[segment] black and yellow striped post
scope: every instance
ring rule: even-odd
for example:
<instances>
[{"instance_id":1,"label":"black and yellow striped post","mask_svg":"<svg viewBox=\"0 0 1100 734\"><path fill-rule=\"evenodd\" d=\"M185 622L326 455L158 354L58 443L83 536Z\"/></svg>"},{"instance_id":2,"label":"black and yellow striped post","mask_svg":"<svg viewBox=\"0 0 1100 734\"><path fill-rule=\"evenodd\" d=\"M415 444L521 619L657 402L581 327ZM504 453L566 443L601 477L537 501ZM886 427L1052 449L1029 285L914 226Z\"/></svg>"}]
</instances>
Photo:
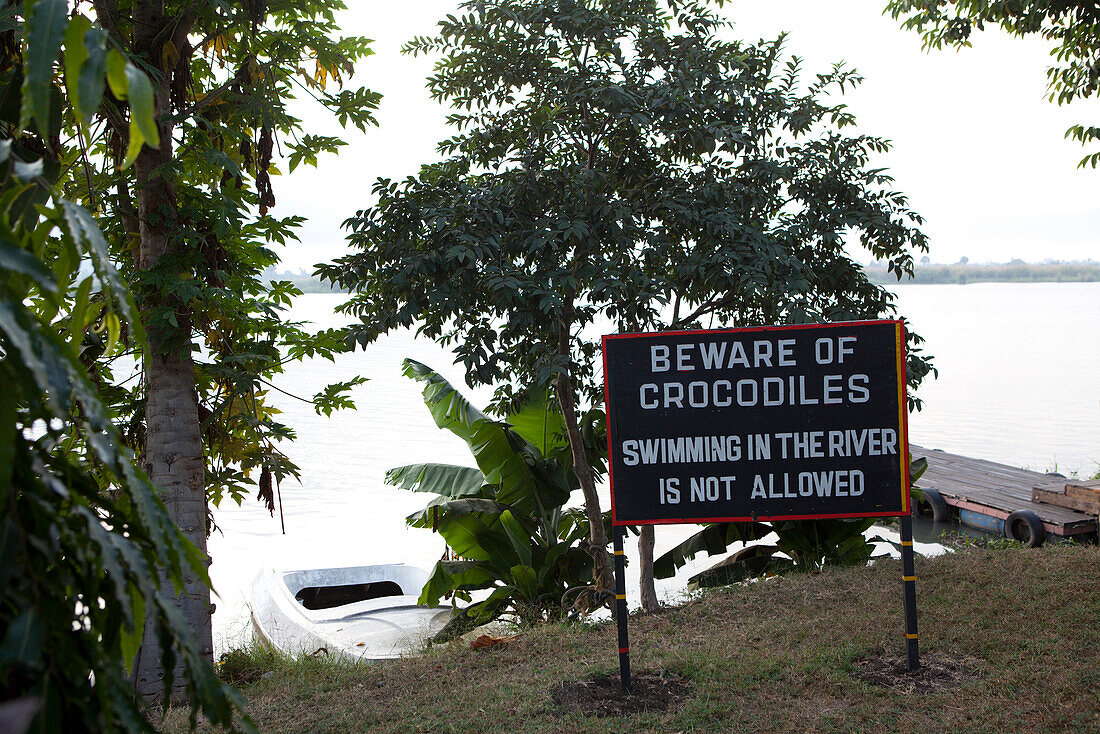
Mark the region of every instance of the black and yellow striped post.
<instances>
[{"instance_id":1,"label":"black and yellow striped post","mask_svg":"<svg viewBox=\"0 0 1100 734\"><path fill-rule=\"evenodd\" d=\"M631 689L631 679L628 632L627 623L628 613L625 590L624 526L614 526L613 531L614 566L615 584L616 616L618 635L620 678L623 692L629 693Z\"/></svg>"},{"instance_id":2,"label":"black and yellow striped post","mask_svg":"<svg viewBox=\"0 0 1100 734\"><path fill-rule=\"evenodd\" d=\"M907 654L907 670L912 673L920 668L917 625L916 582L913 542L912 519L908 516L900 517L900 526L902 570L902 576L904 591L905 625L905 631Z\"/></svg>"}]
</instances>

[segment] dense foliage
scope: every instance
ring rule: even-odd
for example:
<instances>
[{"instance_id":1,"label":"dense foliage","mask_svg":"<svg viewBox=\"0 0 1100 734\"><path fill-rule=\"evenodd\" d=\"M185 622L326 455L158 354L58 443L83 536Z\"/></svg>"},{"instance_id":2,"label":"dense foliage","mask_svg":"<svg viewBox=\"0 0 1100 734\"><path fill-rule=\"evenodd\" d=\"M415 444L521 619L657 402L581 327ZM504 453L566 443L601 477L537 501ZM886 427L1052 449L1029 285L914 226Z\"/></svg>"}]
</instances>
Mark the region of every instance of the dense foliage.
<instances>
[{"instance_id":1,"label":"dense foliage","mask_svg":"<svg viewBox=\"0 0 1100 734\"><path fill-rule=\"evenodd\" d=\"M408 524L440 533L455 558L438 561L420 597L419 603L434 606L445 596L470 601L470 591L491 590L487 596L457 613L459 622L448 626L443 639L508 613L524 624L560 618L572 611L562 604L567 591L584 585L591 574L592 559L579 544L587 534L583 513L563 507L578 483L569 466L569 444L565 441L562 417L544 389L514 405L503 420L493 420L475 408L442 377L420 363L406 359L404 374L424 383L424 400L438 426L465 440L478 468L427 463L398 467L387 472L387 482L401 488L438 495L425 509L408 517ZM602 413L594 412L585 420L585 448L593 464L602 470L607 452Z\"/></svg>"},{"instance_id":2,"label":"dense foliage","mask_svg":"<svg viewBox=\"0 0 1100 734\"><path fill-rule=\"evenodd\" d=\"M1100 5L1092 0L961 0L945 3L940 0L891 0L886 9L895 19L904 17L903 28L914 30L922 34L925 46L938 49L944 46L970 46L973 32L985 30L986 25L1000 26L1005 32L1018 37L1036 33L1053 44L1051 55L1057 64L1047 70L1050 99L1059 105L1095 96L1100 85ZM1100 127L1093 125L1074 125L1065 135L1085 145L1100 140ZM1084 156L1079 165L1095 167L1100 163L1100 151Z\"/></svg>"},{"instance_id":3,"label":"dense foliage","mask_svg":"<svg viewBox=\"0 0 1100 734\"><path fill-rule=\"evenodd\" d=\"M357 292L344 309L360 319L352 335L363 347L390 330L410 325L454 348L472 384L498 384L498 401L527 385L551 385L560 404L590 525L590 545L605 546L598 496L580 444L577 417L602 400L595 336L602 331L852 320L892 313L892 298L845 253L845 245L856 240L899 277L912 271L912 252L926 248L920 221L884 170L871 162L890 147L883 138L842 132L855 122L850 110L830 96L859 83L861 77L839 65L803 84L799 60L783 57L783 38L752 44L730 39L730 26L707 0L471 0L440 23L438 36L411 41L408 53L442 55L428 84L434 97L450 104L455 135L439 144L441 158L403 181L379 180L373 188L379 202L348 221L350 241L359 251L319 270L326 279ZM914 384L930 369L915 349L907 378ZM610 589L608 560L601 552L595 557L599 585Z\"/></svg>"},{"instance_id":4,"label":"dense foliage","mask_svg":"<svg viewBox=\"0 0 1100 734\"><path fill-rule=\"evenodd\" d=\"M338 331L312 333L286 314L297 289L287 281L266 282L261 273L278 261L272 244L293 244L301 216L272 217L278 177L346 145L341 139L305 130L293 107L297 99L315 100L343 125L371 126L380 95L349 84L356 62L371 54L367 38L341 37L336 18L344 3L251 0L241 3L153 3L109 0L76 7L69 23L50 30L69 67L106 69L107 88L89 89L70 73L53 76L50 63L36 72L41 79L39 106L55 105L40 151L65 194L95 213L123 279L133 287L152 341L161 349L192 352L205 461L204 486L213 504L228 496L239 502L256 489L261 473L277 479L297 475L297 468L277 447L295 435L269 403L270 383L290 360L314 356L331 357L344 343ZM140 454L145 448L147 375L142 371L143 347L123 333L111 352L90 336L83 355L126 444ZM170 131L170 158L157 171L169 180L172 195L149 205L155 220L170 231L170 250L155 262L140 255L142 194L150 182L138 183L142 143L156 144L166 129ZM350 406L346 393L355 381L332 386L311 397L320 413ZM0 87L10 94L28 78L18 57L0 60ZM141 68L151 74L140 95L128 99L119 85ZM25 27L12 6L5 41L17 45ZM142 25L157 22L158 49L143 47ZM13 130L19 122L19 109L0 108L0 123ZM157 124L138 125L131 112L139 104L156 118ZM66 1L38 0L59 18L68 10ZM76 116L70 108L79 101L84 112ZM75 13L79 10L94 12L89 20Z\"/></svg>"},{"instance_id":5,"label":"dense foliage","mask_svg":"<svg viewBox=\"0 0 1100 734\"><path fill-rule=\"evenodd\" d=\"M344 145L339 138L308 133L289 107L296 96L315 99L342 125L370 125L379 95L346 85L356 62L370 53L366 38L340 37L335 15L344 3L249 0L239 3L140 0L99 0L71 4L65 0L30 0L0 4L0 133L15 138L14 149L26 159L42 158L42 176L89 215L69 222L76 232L95 228L99 259L112 260L134 296L148 340L109 314L99 321L66 323L101 405L103 418L118 426L118 444L133 453L164 499L173 521L196 547L204 572L183 574L183 589L175 588L178 612L195 631L200 655L212 655L205 544L210 529L207 502L230 496L238 501L256 487L273 508L272 483L298 471L277 446L293 434L265 399L269 383L288 359L333 355L345 342L337 331L311 334L284 314L296 290L287 283L265 283L260 273L277 260L268 245L292 241L301 217L272 217L277 153L284 154L288 172ZM158 644L175 640L149 623L132 676L140 693L152 699L183 671L161 670L161 662L175 659ZM66 278L57 295L62 307L91 314L103 299L103 281ZM50 426L58 446L92 458L102 449L75 419ZM347 392L359 379L325 388L312 399L321 413L350 405ZM67 250L50 250L43 260L58 274L82 266ZM103 492L114 491L115 476L100 459L86 463Z\"/></svg>"},{"instance_id":6,"label":"dense foliage","mask_svg":"<svg viewBox=\"0 0 1100 734\"><path fill-rule=\"evenodd\" d=\"M211 721L232 728L243 699L220 682L176 608L158 592L162 583L179 590L188 576L209 585L205 559L173 524L158 494L122 443L89 377L83 354L90 334L111 348L123 329L136 344L144 340L131 300L107 255L107 246L91 212L76 203L52 195L41 161L20 160L10 139L0 142L0 617L0 730L18 732L35 711L34 732L155 731L127 676L142 638L143 626L160 639L166 687L181 686L192 703L192 724L199 709Z\"/></svg>"}]
</instances>

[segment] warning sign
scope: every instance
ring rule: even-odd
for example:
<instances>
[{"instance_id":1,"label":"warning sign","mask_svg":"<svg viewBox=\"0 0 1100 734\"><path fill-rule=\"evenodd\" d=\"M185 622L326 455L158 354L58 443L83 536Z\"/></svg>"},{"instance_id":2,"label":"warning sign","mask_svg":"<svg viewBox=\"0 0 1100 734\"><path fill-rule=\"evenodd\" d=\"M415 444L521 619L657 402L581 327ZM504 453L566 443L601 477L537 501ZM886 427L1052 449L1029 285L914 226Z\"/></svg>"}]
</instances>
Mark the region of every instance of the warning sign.
<instances>
[{"instance_id":1,"label":"warning sign","mask_svg":"<svg viewBox=\"0 0 1100 734\"><path fill-rule=\"evenodd\" d=\"M603 338L613 522L617 525L719 521L890 516L909 515L905 377L905 333L901 321L865 321L834 324L610 335Z\"/></svg>"}]
</instances>

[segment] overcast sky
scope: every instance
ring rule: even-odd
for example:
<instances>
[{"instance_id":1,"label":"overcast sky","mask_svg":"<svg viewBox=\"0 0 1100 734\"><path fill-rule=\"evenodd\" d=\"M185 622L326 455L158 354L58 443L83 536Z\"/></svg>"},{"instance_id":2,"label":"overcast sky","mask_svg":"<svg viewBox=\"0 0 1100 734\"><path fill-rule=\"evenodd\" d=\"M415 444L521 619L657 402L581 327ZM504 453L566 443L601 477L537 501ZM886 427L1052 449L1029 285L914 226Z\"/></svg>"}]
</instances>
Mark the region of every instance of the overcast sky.
<instances>
[{"instance_id":1,"label":"overcast sky","mask_svg":"<svg viewBox=\"0 0 1100 734\"><path fill-rule=\"evenodd\" d=\"M1012 39L993 29L977 36L971 50L922 52L919 35L899 30L897 22L880 13L887 0L849 0L843 3L814 0L736 0L725 7L741 39L772 38L781 31L788 31L787 52L804 57L807 76L843 60L866 77L863 86L844 98L857 117L859 130L893 140L894 148L883 160L916 210L926 217L933 262L955 262L965 255L971 262L1060 259L1100 259L1100 199L1097 195L1100 172L1075 168L1085 149L1062 138L1066 127L1075 123L1097 124L1100 102L1093 100L1061 108L1046 101L1045 69L1049 66L1048 45L1038 39ZM302 243L282 251L287 270L305 269L346 252L341 222L371 203L370 188L377 177L404 178L435 157L434 144L446 135L444 108L430 100L424 86L432 61L400 55L400 46L415 35L431 34L438 19L458 6L456 0L412 0L401 4L350 0L343 31L373 38L375 54L360 65L353 80L383 94L378 128L344 134L349 144L337 158L324 158L319 169L298 168L292 176L274 179L279 215L301 214L310 220L301 231ZM314 110L302 108L308 131L336 134L337 128Z\"/></svg>"}]
</instances>

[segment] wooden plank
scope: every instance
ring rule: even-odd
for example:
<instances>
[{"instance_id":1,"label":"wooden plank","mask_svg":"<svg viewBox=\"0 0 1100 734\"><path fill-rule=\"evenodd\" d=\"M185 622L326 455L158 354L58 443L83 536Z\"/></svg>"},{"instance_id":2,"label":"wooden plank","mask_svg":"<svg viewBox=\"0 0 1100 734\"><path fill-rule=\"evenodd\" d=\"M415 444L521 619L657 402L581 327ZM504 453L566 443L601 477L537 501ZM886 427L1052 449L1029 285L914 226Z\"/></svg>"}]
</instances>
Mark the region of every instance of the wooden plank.
<instances>
[{"instance_id":1,"label":"wooden plank","mask_svg":"<svg viewBox=\"0 0 1100 734\"><path fill-rule=\"evenodd\" d=\"M925 457L929 468L917 484L936 488L948 504L1003 518L1013 511L1027 509L1035 511L1050 531L1057 535L1072 535L1096 532L1097 519L1076 510L1052 504L1036 504L1032 488L1065 493L1066 479L985 460L928 449L911 443L910 456L914 458Z\"/></svg>"},{"instance_id":2,"label":"wooden plank","mask_svg":"<svg viewBox=\"0 0 1100 734\"><path fill-rule=\"evenodd\" d=\"M1094 515L1100 515L1100 499L1091 502L1073 497L1064 492L1053 491L1037 487L1032 490L1032 498L1034 502L1047 504Z\"/></svg>"},{"instance_id":3,"label":"wooden plank","mask_svg":"<svg viewBox=\"0 0 1100 734\"><path fill-rule=\"evenodd\" d=\"M1085 486L1069 483L1060 488L1054 487L1034 487L1032 491L1032 497L1034 501L1053 505L1079 511L1093 515L1100 515L1100 492Z\"/></svg>"}]
</instances>

